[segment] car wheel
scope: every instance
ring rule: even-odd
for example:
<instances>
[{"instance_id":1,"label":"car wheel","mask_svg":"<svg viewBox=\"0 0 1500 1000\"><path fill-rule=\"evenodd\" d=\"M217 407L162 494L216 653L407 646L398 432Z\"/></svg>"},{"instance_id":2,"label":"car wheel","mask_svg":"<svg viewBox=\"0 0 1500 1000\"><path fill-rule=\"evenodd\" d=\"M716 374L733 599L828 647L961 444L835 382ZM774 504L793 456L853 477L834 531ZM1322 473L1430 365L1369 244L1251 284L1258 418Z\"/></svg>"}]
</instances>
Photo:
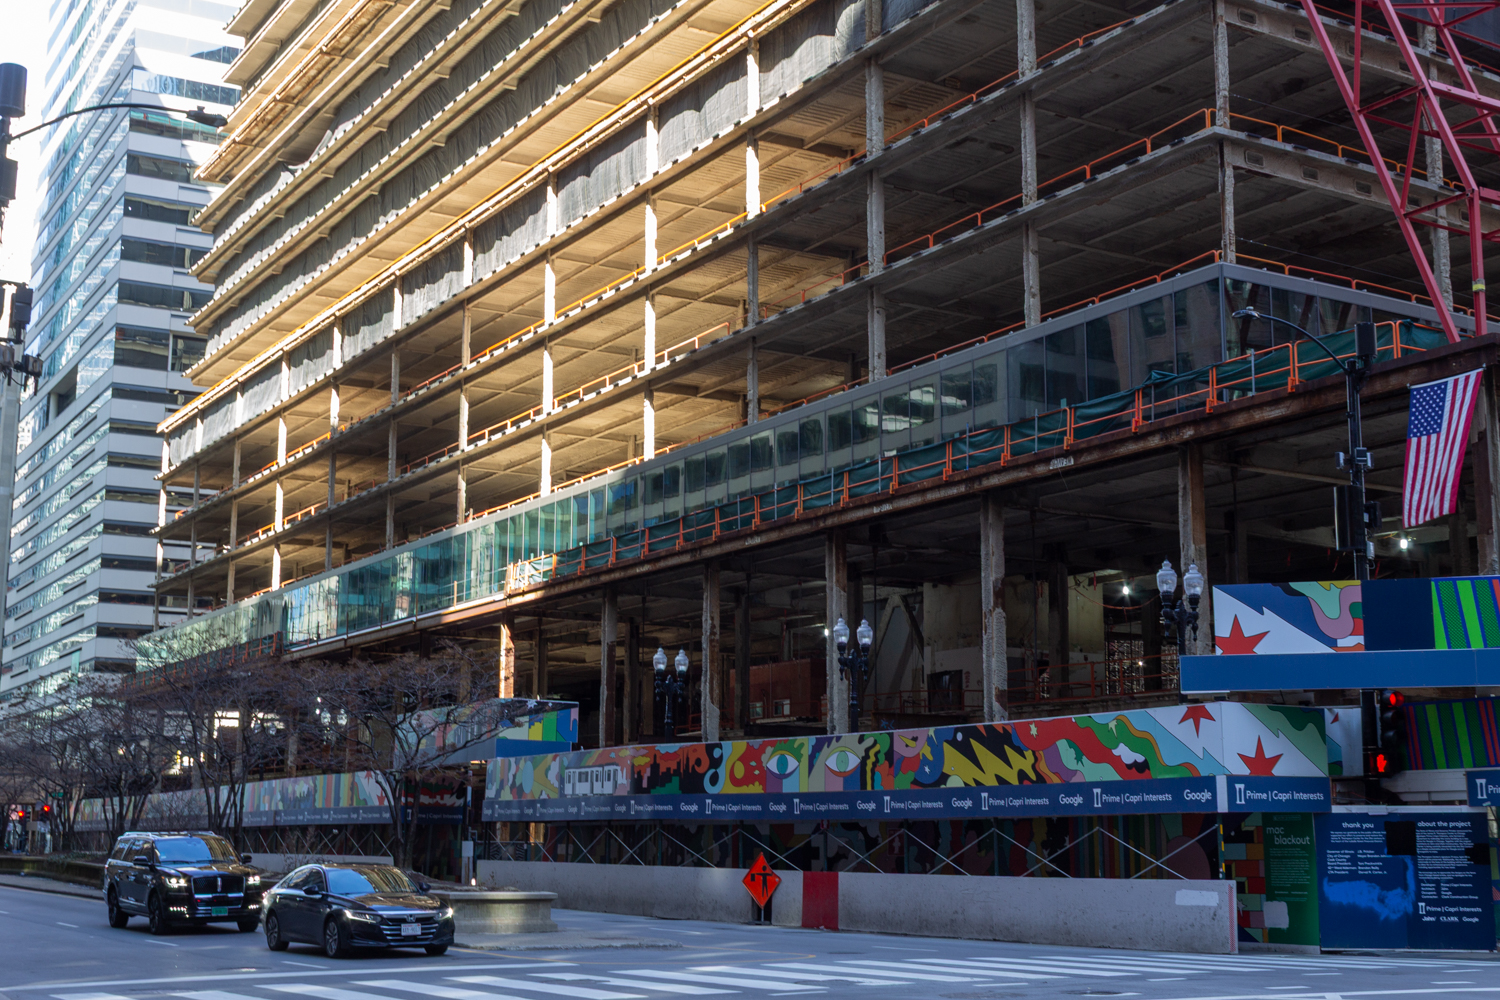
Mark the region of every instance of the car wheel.
<instances>
[{"instance_id":1,"label":"car wheel","mask_svg":"<svg viewBox=\"0 0 1500 1000\"><path fill-rule=\"evenodd\" d=\"M446 953L449 946L445 944L441 945L429 945L425 946L426 953L430 956L440 956Z\"/></svg>"},{"instance_id":2,"label":"car wheel","mask_svg":"<svg viewBox=\"0 0 1500 1000\"><path fill-rule=\"evenodd\" d=\"M110 926L117 929L126 927L129 920L129 915L119 908L117 895L115 891L111 889L107 898L108 920Z\"/></svg>"},{"instance_id":3,"label":"car wheel","mask_svg":"<svg viewBox=\"0 0 1500 1000\"><path fill-rule=\"evenodd\" d=\"M265 926L265 935L268 948L274 951L285 951L288 947L289 942L281 936L278 917L273 912L266 915Z\"/></svg>"},{"instance_id":4,"label":"car wheel","mask_svg":"<svg viewBox=\"0 0 1500 1000\"><path fill-rule=\"evenodd\" d=\"M335 919L330 919L325 923L323 946L324 953L331 958L338 958L346 954L349 949L349 936L347 930Z\"/></svg>"},{"instance_id":5,"label":"car wheel","mask_svg":"<svg viewBox=\"0 0 1500 1000\"><path fill-rule=\"evenodd\" d=\"M170 933L171 928L167 918L165 906L159 895L152 893L148 899L148 929L152 935L164 935Z\"/></svg>"}]
</instances>

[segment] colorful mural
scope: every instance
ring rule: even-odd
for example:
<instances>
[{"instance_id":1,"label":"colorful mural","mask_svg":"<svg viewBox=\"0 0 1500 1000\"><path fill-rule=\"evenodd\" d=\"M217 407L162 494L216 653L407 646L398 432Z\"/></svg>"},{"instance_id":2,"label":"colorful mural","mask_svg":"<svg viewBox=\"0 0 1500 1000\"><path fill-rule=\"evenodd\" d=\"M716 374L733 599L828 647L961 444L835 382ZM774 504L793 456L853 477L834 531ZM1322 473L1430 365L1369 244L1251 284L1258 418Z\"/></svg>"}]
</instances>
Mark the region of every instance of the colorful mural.
<instances>
[{"instance_id":1,"label":"colorful mural","mask_svg":"<svg viewBox=\"0 0 1500 1000\"><path fill-rule=\"evenodd\" d=\"M863 801L875 801L884 812L926 807L910 793L929 791L1101 786L1093 805L1103 810L1123 793L1103 788L1123 782L1170 782L1190 779L1213 796L1222 794L1214 779L1221 776L1312 780L1326 791L1330 763L1323 709L1220 702L1089 715L912 730L713 743L647 745L493 760L487 774L487 817L505 812L491 803L614 797L633 800L706 795L705 811L735 811L735 796L835 796L861 792ZM984 793L961 797L985 807L1012 797ZM1163 784L1161 802L1182 805L1178 788ZM652 813L659 807L643 800L629 807ZM1057 805L1051 794L1036 797L1036 806ZM799 800L794 807L813 809L818 799Z\"/></svg>"},{"instance_id":2,"label":"colorful mural","mask_svg":"<svg viewBox=\"0 0 1500 1000\"><path fill-rule=\"evenodd\" d=\"M1216 651L1227 655L1343 652L1369 650L1428 650L1500 648L1500 577L1464 577L1230 585L1212 588Z\"/></svg>"},{"instance_id":3,"label":"colorful mural","mask_svg":"<svg viewBox=\"0 0 1500 1000\"><path fill-rule=\"evenodd\" d=\"M1463 769L1500 767L1500 702L1493 698L1482 698L1420 703L1407 703L1403 710L1407 713L1407 766L1411 769Z\"/></svg>"}]
</instances>

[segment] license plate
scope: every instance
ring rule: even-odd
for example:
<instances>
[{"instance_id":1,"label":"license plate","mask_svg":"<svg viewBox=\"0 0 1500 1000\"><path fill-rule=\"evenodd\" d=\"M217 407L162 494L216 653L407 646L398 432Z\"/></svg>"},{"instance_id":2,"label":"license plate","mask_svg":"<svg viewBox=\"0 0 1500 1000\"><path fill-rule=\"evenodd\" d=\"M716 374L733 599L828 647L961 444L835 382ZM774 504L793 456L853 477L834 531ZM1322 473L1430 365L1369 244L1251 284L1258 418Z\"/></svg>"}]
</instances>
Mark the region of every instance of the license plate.
<instances>
[{"instance_id":1,"label":"license plate","mask_svg":"<svg viewBox=\"0 0 1500 1000\"><path fill-rule=\"evenodd\" d=\"M228 916L228 906L217 906L211 908L211 916Z\"/></svg>"},{"instance_id":2,"label":"license plate","mask_svg":"<svg viewBox=\"0 0 1500 1000\"><path fill-rule=\"evenodd\" d=\"M422 928L420 924L410 923L402 924L401 931L402 937L411 936L419 936L422 932Z\"/></svg>"}]
</instances>

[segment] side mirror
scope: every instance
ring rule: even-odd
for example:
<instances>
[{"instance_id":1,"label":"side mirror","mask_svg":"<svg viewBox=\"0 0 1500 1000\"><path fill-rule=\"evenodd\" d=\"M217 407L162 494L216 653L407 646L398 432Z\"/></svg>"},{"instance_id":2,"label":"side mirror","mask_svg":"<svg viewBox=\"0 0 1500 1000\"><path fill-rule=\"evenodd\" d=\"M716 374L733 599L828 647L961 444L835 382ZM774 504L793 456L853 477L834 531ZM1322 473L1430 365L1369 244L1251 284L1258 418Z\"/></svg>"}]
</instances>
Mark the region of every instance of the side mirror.
<instances>
[{"instance_id":1,"label":"side mirror","mask_svg":"<svg viewBox=\"0 0 1500 1000\"><path fill-rule=\"evenodd\" d=\"M431 887L429 883L425 882L417 882L417 890L422 893L428 893Z\"/></svg>"},{"instance_id":2,"label":"side mirror","mask_svg":"<svg viewBox=\"0 0 1500 1000\"><path fill-rule=\"evenodd\" d=\"M152 863L149 857L145 855L137 855L132 860L133 864L144 867L151 867Z\"/></svg>"},{"instance_id":3,"label":"side mirror","mask_svg":"<svg viewBox=\"0 0 1500 1000\"><path fill-rule=\"evenodd\" d=\"M250 864L252 859L252 855L248 853L244 853L246 854L241 854L239 859L242 863L246 864Z\"/></svg>"},{"instance_id":4,"label":"side mirror","mask_svg":"<svg viewBox=\"0 0 1500 1000\"><path fill-rule=\"evenodd\" d=\"M315 887L311 887L303 890L304 896L308 898L319 898L323 895L322 890Z\"/></svg>"}]
</instances>

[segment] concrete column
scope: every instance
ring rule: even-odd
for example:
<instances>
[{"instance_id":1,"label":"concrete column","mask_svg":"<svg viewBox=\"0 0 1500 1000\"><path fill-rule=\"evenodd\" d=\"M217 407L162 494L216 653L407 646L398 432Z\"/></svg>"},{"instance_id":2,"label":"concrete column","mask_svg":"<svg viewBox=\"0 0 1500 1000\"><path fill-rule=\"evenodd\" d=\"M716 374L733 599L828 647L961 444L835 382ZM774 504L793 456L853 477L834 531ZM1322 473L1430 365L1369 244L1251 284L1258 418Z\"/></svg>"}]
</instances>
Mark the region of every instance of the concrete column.
<instances>
[{"instance_id":1,"label":"concrete column","mask_svg":"<svg viewBox=\"0 0 1500 1000\"><path fill-rule=\"evenodd\" d=\"M280 590L282 574L282 558L281 545L278 541L272 548L272 565L270 590ZM189 598L189 605L192 606L192 596L190 591ZM189 581L190 588L192 581L190 576Z\"/></svg>"},{"instance_id":2,"label":"concrete column","mask_svg":"<svg viewBox=\"0 0 1500 1000\"><path fill-rule=\"evenodd\" d=\"M867 333L868 377L871 382L885 378L887 372L886 333L886 302L883 291L877 288L871 288L867 298Z\"/></svg>"},{"instance_id":3,"label":"concrete column","mask_svg":"<svg viewBox=\"0 0 1500 1000\"><path fill-rule=\"evenodd\" d=\"M238 542L238 517L239 499L235 498L230 501L229 516L229 525L230 547L231 549L237 546Z\"/></svg>"},{"instance_id":4,"label":"concrete column","mask_svg":"<svg viewBox=\"0 0 1500 1000\"><path fill-rule=\"evenodd\" d=\"M1023 320L1028 327L1041 322L1039 239L1035 223L1024 222L1021 233L1022 293ZM1022 193L1022 206L1032 205L1038 198L1038 176L1034 94L1028 89L1021 97L1019 105L1019 126L1021 151ZM1035 72L1037 63L1034 0L1016 0L1018 38L1017 45L1018 75L1023 78Z\"/></svg>"},{"instance_id":5,"label":"concrete column","mask_svg":"<svg viewBox=\"0 0 1500 1000\"><path fill-rule=\"evenodd\" d=\"M339 388L337 384L332 384L330 388L329 403L329 429L331 433L337 431L339 427L340 411L340 399Z\"/></svg>"},{"instance_id":6,"label":"concrete column","mask_svg":"<svg viewBox=\"0 0 1500 1000\"><path fill-rule=\"evenodd\" d=\"M733 719L735 728L743 734L749 722L749 703L751 644L751 600L750 577L747 572L743 588L737 593L735 624L735 682Z\"/></svg>"},{"instance_id":7,"label":"concrete column","mask_svg":"<svg viewBox=\"0 0 1500 1000\"><path fill-rule=\"evenodd\" d=\"M552 324L556 318L557 296L556 285L556 274L552 256L549 252L544 262L543 319L544 324Z\"/></svg>"},{"instance_id":8,"label":"concrete column","mask_svg":"<svg viewBox=\"0 0 1500 1000\"><path fill-rule=\"evenodd\" d=\"M285 496L282 482L278 479L275 484L274 503L273 530L280 531L284 525L285 505Z\"/></svg>"},{"instance_id":9,"label":"concrete column","mask_svg":"<svg viewBox=\"0 0 1500 1000\"><path fill-rule=\"evenodd\" d=\"M882 23L883 7L882 0L866 0L865 17L865 41L868 42L876 38L883 33Z\"/></svg>"},{"instance_id":10,"label":"concrete column","mask_svg":"<svg viewBox=\"0 0 1500 1000\"><path fill-rule=\"evenodd\" d=\"M330 447L328 458L327 481L327 506L332 507L336 501L336 485L337 459L336 452Z\"/></svg>"},{"instance_id":11,"label":"concrete column","mask_svg":"<svg viewBox=\"0 0 1500 1000\"><path fill-rule=\"evenodd\" d=\"M644 297L643 358L644 370L649 372L656 367L658 352L655 295L648 292Z\"/></svg>"},{"instance_id":12,"label":"concrete column","mask_svg":"<svg viewBox=\"0 0 1500 1000\"><path fill-rule=\"evenodd\" d=\"M228 564L226 571L226 604L232 604L235 600L235 562L231 559Z\"/></svg>"},{"instance_id":13,"label":"concrete column","mask_svg":"<svg viewBox=\"0 0 1500 1000\"><path fill-rule=\"evenodd\" d=\"M468 506L466 473L467 469L461 465L456 472L456 523L464 523Z\"/></svg>"},{"instance_id":14,"label":"concrete column","mask_svg":"<svg viewBox=\"0 0 1500 1000\"><path fill-rule=\"evenodd\" d=\"M403 327L403 291L401 285L401 278L398 276L393 283L393 330L398 330Z\"/></svg>"},{"instance_id":15,"label":"concrete column","mask_svg":"<svg viewBox=\"0 0 1500 1000\"><path fill-rule=\"evenodd\" d=\"M618 602L614 588L606 588L602 595L600 638L600 687L599 734L600 746L611 746L616 744L616 652L615 647L618 623Z\"/></svg>"},{"instance_id":16,"label":"concrete column","mask_svg":"<svg viewBox=\"0 0 1500 1000\"><path fill-rule=\"evenodd\" d=\"M640 680L640 624L635 618L627 619L622 683L621 742L626 743L635 742L639 731L638 714L640 698L637 690Z\"/></svg>"},{"instance_id":17,"label":"concrete column","mask_svg":"<svg viewBox=\"0 0 1500 1000\"><path fill-rule=\"evenodd\" d=\"M534 636L535 658L533 676L533 695L538 698L546 698L549 686L549 680L547 670L547 658L546 641L543 626L539 619Z\"/></svg>"},{"instance_id":18,"label":"concrete column","mask_svg":"<svg viewBox=\"0 0 1500 1000\"><path fill-rule=\"evenodd\" d=\"M657 266L658 250L657 246L658 224L654 197L648 193L644 214L644 241L643 266L648 272ZM654 106L650 110L646 120L645 167L648 178L660 169L660 152L658 128L658 108ZM647 352L648 369L650 366L651 352ZM649 314L651 310L649 302L647 308Z\"/></svg>"},{"instance_id":19,"label":"concrete column","mask_svg":"<svg viewBox=\"0 0 1500 1000\"><path fill-rule=\"evenodd\" d=\"M1221 230L1221 257L1224 263L1235 263L1237 259L1237 232L1235 206L1235 177L1233 165L1223 143L1220 143L1218 153L1219 167L1218 186L1219 190Z\"/></svg>"},{"instance_id":20,"label":"concrete column","mask_svg":"<svg viewBox=\"0 0 1500 1000\"><path fill-rule=\"evenodd\" d=\"M746 301L746 325L754 325L760 321L758 250L757 242L752 234L747 240Z\"/></svg>"},{"instance_id":21,"label":"concrete column","mask_svg":"<svg viewBox=\"0 0 1500 1000\"><path fill-rule=\"evenodd\" d=\"M397 450L398 428L396 420L392 418L388 424L388 481L395 479L397 474Z\"/></svg>"},{"instance_id":22,"label":"concrete column","mask_svg":"<svg viewBox=\"0 0 1500 1000\"><path fill-rule=\"evenodd\" d=\"M752 117L759 111L761 103L759 57L759 40L752 40L746 51L746 94L747 98L746 111L746 117Z\"/></svg>"},{"instance_id":23,"label":"concrete column","mask_svg":"<svg viewBox=\"0 0 1500 1000\"><path fill-rule=\"evenodd\" d=\"M241 468L242 446L241 440L237 437L234 442L232 457L232 485L237 488L241 482Z\"/></svg>"},{"instance_id":24,"label":"concrete column","mask_svg":"<svg viewBox=\"0 0 1500 1000\"><path fill-rule=\"evenodd\" d=\"M720 707L722 703L722 683L719 659L720 629L720 572L717 563L709 562L703 565L702 640L702 671L701 696L702 738L703 742L717 742L720 738Z\"/></svg>"},{"instance_id":25,"label":"concrete column","mask_svg":"<svg viewBox=\"0 0 1500 1000\"><path fill-rule=\"evenodd\" d=\"M1500 492L1497 488L1497 481L1500 477L1500 395L1497 391L1496 369L1487 368L1482 379L1477 419L1479 430L1478 439L1473 450L1474 460L1477 522L1479 527L1477 573L1486 576L1500 576Z\"/></svg>"},{"instance_id":26,"label":"concrete column","mask_svg":"<svg viewBox=\"0 0 1500 1000\"><path fill-rule=\"evenodd\" d=\"M1429 228L1432 244L1432 266L1442 298L1451 306L1453 302L1452 267L1449 230L1441 228ZM1443 175L1443 151L1441 139L1434 135L1425 136L1425 169L1428 180L1441 179ZM1420 28L1422 45L1432 53L1437 49L1435 26L1425 25ZM1435 210L1437 222L1447 224L1448 206L1441 206ZM1437 78L1437 65L1431 66L1433 78Z\"/></svg>"},{"instance_id":27,"label":"concrete column","mask_svg":"<svg viewBox=\"0 0 1500 1000\"><path fill-rule=\"evenodd\" d=\"M1049 661L1051 665L1051 677L1054 693L1068 678L1068 665L1070 661L1069 624L1069 597L1070 583L1067 564L1059 560L1052 563L1049 585Z\"/></svg>"},{"instance_id":28,"label":"concrete column","mask_svg":"<svg viewBox=\"0 0 1500 1000\"><path fill-rule=\"evenodd\" d=\"M552 413L555 397L554 360L550 340L544 342L541 360L541 406L543 414Z\"/></svg>"},{"instance_id":29,"label":"concrete column","mask_svg":"<svg viewBox=\"0 0 1500 1000\"><path fill-rule=\"evenodd\" d=\"M838 618L850 618L848 582L847 539L842 529L832 529L825 536L825 628L828 633L825 642L827 716L827 730L830 734L848 732L850 724L848 708L849 689L839 670L837 647L832 635L832 630ZM850 627L852 633L858 624L856 620Z\"/></svg>"},{"instance_id":30,"label":"concrete column","mask_svg":"<svg viewBox=\"0 0 1500 1000\"><path fill-rule=\"evenodd\" d=\"M643 394L643 417L642 456L646 461L654 458L656 450L656 412L654 402L654 391L648 387Z\"/></svg>"},{"instance_id":31,"label":"concrete column","mask_svg":"<svg viewBox=\"0 0 1500 1000\"><path fill-rule=\"evenodd\" d=\"M869 275L881 274L885 265L885 184L878 171L872 171L867 177L867 266ZM885 144L885 92L882 66L872 58L866 63L865 88L867 157L880 156ZM867 297L867 348L869 380L874 381L884 378L887 370L886 341L886 306L883 291L871 287Z\"/></svg>"},{"instance_id":32,"label":"concrete column","mask_svg":"<svg viewBox=\"0 0 1500 1000\"><path fill-rule=\"evenodd\" d=\"M186 597L187 609L186 613L189 620L196 615L195 586L194 577L191 573L187 579L187 590ZM279 585L279 558L276 566L272 589L276 589ZM276 550L279 556L279 545Z\"/></svg>"},{"instance_id":33,"label":"concrete column","mask_svg":"<svg viewBox=\"0 0 1500 1000\"><path fill-rule=\"evenodd\" d=\"M541 469L539 489L540 496L548 496L552 491L552 449L547 436L543 435L541 442Z\"/></svg>"},{"instance_id":34,"label":"concrete column","mask_svg":"<svg viewBox=\"0 0 1500 1000\"><path fill-rule=\"evenodd\" d=\"M1215 95L1215 125L1221 128L1230 128L1230 113L1229 104L1230 82L1229 48L1224 0L1215 0L1213 14L1213 59Z\"/></svg>"},{"instance_id":35,"label":"concrete column","mask_svg":"<svg viewBox=\"0 0 1500 1000\"><path fill-rule=\"evenodd\" d=\"M325 523L325 571L333 569L333 531L332 520L330 516Z\"/></svg>"},{"instance_id":36,"label":"concrete column","mask_svg":"<svg viewBox=\"0 0 1500 1000\"><path fill-rule=\"evenodd\" d=\"M385 511L386 516L385 533L385 547L389 549L395 545L396 537L396 532L394 519L395 515L395 498L393 493L388 492L386 496Z\"/></svg>"},{"instance_id":37,"label":"concrete column","mask_svg":"<svg viewBox=\"0 0 1500 1000\"><path fill-rule=\"evenodd\" d=\"M401 396L401 353L399 349L393 349L391 357L390 398L392 403L398 402Z\"/></svg>"},{"instance_id":38,"label":"concrete column","mask_svg":"<svg viewBox=\"0 0 1500 1000\"><path fill-rule=\"evenodd\" d=\"M1005 559L1004 508L1000 496L993 492L981 495L979 526L981 613L981 656L983 715L985 722L1002 721L1008 718L1008 698L1007 623L1002 601L1006 570Z\"/></svg>"},{"instance_id":39,"label":"concrete column","mask_svg":"<svg viewBox=\"0 0 1500 1000\"><path fill-rule=\"evenodd\" d=\"M1178 572L1181 577L1194 563L1205 578L1205 590L1199 610L1200 618L1197 644L1190 643L1188 653L1213 653L1213 632L1211 612L1211 588L1206 537L1206 508L1204 492L1204 472L1201 445L1191 444L1179 448L1178 489L1180 550Z\"/></svg>"},{"instance_id":40,"label":"concrete column","mask_svg":"<svg viewBox=\"0 0 1500 1000\"><path fill-rule=\"evenodd\" d=\"M753 134L746 139L745 152L746 180L745 185L745 214L747 221L759 214L761 201L758 141Z\"/></svg>"},{"instance_id":41,"label":"concrete column","mask_svg":"<svg viewBox=\"0 0 1500 1000\"><path fill-rule=\"evenodd\" d=\"M757 422L759 417L760 403L758 365L758 352L756 338L751 337L747 347L746 388L746 408L745 419L748 424L753 424Z\"/></svg>"},{"instance_id":42,"label":"concrete column","mask_svg":"<svg viewBox=\"0 0 1500 1000\"><path fill-rule=\"evenodd\" d=\"M497 665L497 697L502 698L515 698L515 661L516 657L512 624L508 618L503 618L499 626Z\"/></svg>"},{"instance_id":43,"label":"concrete column","mask_svg":"<svg viewBox=\"0 0 1500 1000\"><path fill-rule=\"evenodd\" d=\"M659 254L658 247L658 223L657 214L653 197L648 196L644 210L643 237L643 266L648 272L656 267Z\"/></svg>"}]
</instances>

